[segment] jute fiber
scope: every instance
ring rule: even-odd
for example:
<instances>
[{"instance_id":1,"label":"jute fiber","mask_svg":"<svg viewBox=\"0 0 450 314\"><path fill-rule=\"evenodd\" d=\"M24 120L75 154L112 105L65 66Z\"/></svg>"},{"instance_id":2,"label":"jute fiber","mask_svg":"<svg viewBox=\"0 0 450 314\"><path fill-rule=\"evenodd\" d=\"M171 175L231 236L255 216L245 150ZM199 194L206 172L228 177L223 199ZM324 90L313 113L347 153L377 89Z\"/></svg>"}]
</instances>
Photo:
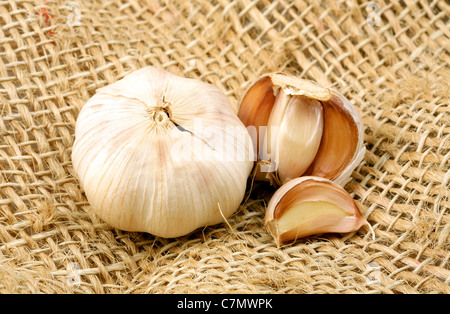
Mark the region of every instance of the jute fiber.
<instances>
[{"instance_id":1,"label":"jute fiber","mask_svg":"<svg viewBox=\"0 0 450 314\"><path fill-rule=\"evenodd\" d=\"M72 1L0 0L0 292L7 293L401 293L450 293L450 192L450 103L450 4L446 1L374 1L232 0L156 1L152 0ZM249 84L265 72L282 71L337 89L355 104L363 117L367 154L345 188L354 197L370 225L352 234L328 234L313 236L277 247L263 227L265 206L273 190L262 182L249 186L245 200L235 214L224 223L200 229L184 237L165 239L142 233L121 231L108 226L94 214L73 172L71 154L76 118L84 103L101 87L116 81L132 71L151 64L185 77L196 78L215 85L223 91L237 111L239 101Z\"/></svg>"}]
</instances>

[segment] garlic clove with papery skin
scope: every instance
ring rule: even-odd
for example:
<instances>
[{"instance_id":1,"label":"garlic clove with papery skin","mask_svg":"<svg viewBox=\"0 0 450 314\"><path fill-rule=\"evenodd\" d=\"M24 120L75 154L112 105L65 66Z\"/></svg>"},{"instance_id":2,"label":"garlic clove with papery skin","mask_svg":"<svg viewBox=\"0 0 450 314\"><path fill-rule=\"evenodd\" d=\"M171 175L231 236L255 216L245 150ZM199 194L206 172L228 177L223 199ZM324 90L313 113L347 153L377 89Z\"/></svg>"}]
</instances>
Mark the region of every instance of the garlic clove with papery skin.
<instances>
[{"instance_id":1,"label":"garlic clove with papery skin","mask_svg":"<svg viewBox=\"0 0 450 314\"><path fill-rule=\"evenodd\" d=\"M292 179L303 175L318 176L329 179L343 186L347 183L352 172L362 160L365 154L365 149L363 140L364 132L362 121L357 109L341 94L334 90L320 87L315 83L281 73L270 73L263 76L253 83L244 94L238 115L242 122L249 128L253 127L257 129L256 136L258 161L255 168L257 179L270 181L275 185L280 185ZM318 108L314 109L309 107L321 107L320 114ZM292 105L295 100L300 105ZM313 110L316 114L310 114Z\"/></svg>"},{"instance_id":2,"label":"garlic clove with papery skin","mask_svg":"<svg viewBox=\"0 0 450 314\"><path fill-rule=\"evenodd\" d=\"M72 157L74 169L93 211L111 226L128 231L140 231L163 237L178 237L189 233L200 227L219 223L237 210L244 195L248 177L253 165L253 150L250 136L232 108L227 97L217 87L197 80L180 77L158 68L145 67L130 74L115 83L102 88L84 105L77 119Z\"/></svg>"},{"instance_id":3,"label":"garlic clove with papery skin","mask_svg":"<svg viewBox=\"0 0 450 314\"><path fill-rule=\"evenodd\" d=\"M329 101L323 102L324 118L324 129L319 150L313 162L308 170L303 175L307 175L323 177L331 179L336 182L345 184L351 173L362 160L365 153L365 148L363 145L363 129L361 119L354 107L347 101L345 97L334 90Z\"/></svg>"},{"instance_id":4,"label":"garlic clove with papery skin","mask_svg":"<svg viewBox=\"0 0 450 314\"><path fill-rule=\"evenodd\" d=\"M290 97L280 90L277 100L274 106L269 119L267 128L264 152L268 152L269 156L274 156L277 163L277 172L280 182L283 183L303 174L313 162L321 143L323 128L323 117L322 106L320 102L311 98L301 97ZM287 104L279 104L280 99Z\"/></svg>"},{"instance_id":5,"label":"garlic clove with papery skin","mask_svg":"<svg viewBox=\"0 0 450 314\"><path fill-rule=\"evenodd\" d=\"M265 219L265 227L272 236L278 246L286 242L312 235L326 233L346 233L356 231L366 222L357 205L350 195L339 185L330 180L319 177L303 176L292 180L281 186L275 193L268 204Z\"/></svg>"}]
</instances>

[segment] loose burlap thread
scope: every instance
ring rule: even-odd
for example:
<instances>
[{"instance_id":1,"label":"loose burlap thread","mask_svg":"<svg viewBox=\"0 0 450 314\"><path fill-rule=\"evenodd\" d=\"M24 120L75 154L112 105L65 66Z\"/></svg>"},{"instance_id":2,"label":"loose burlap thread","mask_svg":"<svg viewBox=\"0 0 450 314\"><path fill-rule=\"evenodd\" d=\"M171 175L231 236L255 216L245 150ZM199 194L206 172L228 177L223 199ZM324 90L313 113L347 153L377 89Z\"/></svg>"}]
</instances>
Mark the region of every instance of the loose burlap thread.
<instances>
[{"instance_id":1,"label":"loose burlap thread","mask_svg":"<svg viewBox=\"0 0 450 314\"><path fill-rule=\"evenodd\" d=\"M161 1L52 1L11 0L0 3L0 293L387 293L450 293L449 245L450 231L449 167L450 151L450 52L450 7L447 1L305 1L229 0ZM265 207L273 191L265 184L257 183L248 189L245 202L226 223L205 227L181 238L163 239L148 234L121 231L108 226L93 213L73 172L70 158L77 115L84 104L100 88L147 64L187 77L196 78L215 85L226 93L236 111L244 90L259 76L267 72L282 71L337 89L355 104L363 117L367 154L345 188L354 197L370 225L352 234L328 234L313 236L277 247L263 227Z\"/></svg>"}]
</instances>

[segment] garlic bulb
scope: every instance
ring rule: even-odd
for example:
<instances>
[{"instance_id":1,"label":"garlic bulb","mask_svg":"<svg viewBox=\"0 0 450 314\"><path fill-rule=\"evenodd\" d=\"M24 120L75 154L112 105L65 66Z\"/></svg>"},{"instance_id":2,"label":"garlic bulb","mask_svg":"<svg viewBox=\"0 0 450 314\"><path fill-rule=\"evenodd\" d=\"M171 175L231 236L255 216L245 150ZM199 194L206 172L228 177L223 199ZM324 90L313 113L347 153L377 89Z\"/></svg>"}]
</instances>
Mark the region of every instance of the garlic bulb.
<instances>
[{"instance_id":1,"label":"garlic bulb","mask_svg":"<svg viewBox=\"0 0 450 314\"><path fill-rule=\"evenodd\" d=\"M281 186L275 193L268 204L265 219L265 227L274 238L278 246L282 243L311 235L325 233L346 233L356 231L367 222L361 214L357 205L349 194L339 185L330 180L319 177L304 176L292 180Z\"/></svg>"},{"instance_id":2,"label":"garlic bulb","mask_svg":"<svg viewBox=\"0 0 450 314\"><path fill-rule=\"evenodd\" d=\"M84 105L77 119L74 145L72 154L73 166L94 212L111 226L128 231L141 231L164 237L175 237L184 235L200 227L216 224L228 217L237 209L244 196L247 180L253 165L253 152L250 136L232 108L227 98L218 88L198 80L183 78L153 67L145 67L108 86L102 88Z\"/></svg>"},{"instance_id":3,"label":"garlic bulb","mask_svg":"<svg viewBox=\"0 0 450 314\"><path fill-rule=\"evenodd\" d=\"M363 144L363 126L360 115L354 106L341 94L331 89L325 89L311 82L280 73L271 73L263 76L252 85L245 94L240 105L239 117L248 128L252 127L257 130L248 130L256 136L258 157L256 178L260 180L268 180L275 184L280 185L299 176L318 176L332 180L342 186L346 184L352 172L365 156L365 148Z\"/></svg>"}]
</instances>

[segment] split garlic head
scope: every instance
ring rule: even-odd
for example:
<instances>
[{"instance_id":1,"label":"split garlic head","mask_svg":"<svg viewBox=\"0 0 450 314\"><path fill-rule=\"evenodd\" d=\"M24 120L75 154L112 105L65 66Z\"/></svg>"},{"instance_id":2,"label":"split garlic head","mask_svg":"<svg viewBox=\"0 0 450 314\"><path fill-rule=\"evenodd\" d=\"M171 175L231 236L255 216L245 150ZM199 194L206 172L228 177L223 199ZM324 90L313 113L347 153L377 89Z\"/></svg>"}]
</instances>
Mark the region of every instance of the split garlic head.
<instances>
[{"instance_id":1,"label":"split garlic head","mask_svg":"<svg viewBox=\"0 0 450 314\"><path fill-rule=\"evenodd\" d=\"M77 119L72 158L74 169L94 212L111 226L128 231L140 231L163 237L175 237L184 235L200 227L219 223L236 211L244 196L247 180L253 165L253 152L250 135L233 110L226 96L215 86L193 79L183 78L154 67L146 67L130 74L115 83L102 88L84 105Z\"/></svg>"},{"instance_id":2,"label":"split garlic head","mask_svg":"<svg viewBox=\"0 0 450 314\"><path fill-rule=\"evenodd\" d=\"M295 178L302 176L317 176L332 180L342 186L346 184L352 172L362 160L365 154L363 139L364 132L361 118L358 112L351 102L341 94L334 90L320 87L315 83L281 73L270 73L263 76L253 83L244 95L240 105L239 117L252 133L258 155L256 178L260 180L268 180L277 185L281 185Z\"/></svg>"}]
</instances>

